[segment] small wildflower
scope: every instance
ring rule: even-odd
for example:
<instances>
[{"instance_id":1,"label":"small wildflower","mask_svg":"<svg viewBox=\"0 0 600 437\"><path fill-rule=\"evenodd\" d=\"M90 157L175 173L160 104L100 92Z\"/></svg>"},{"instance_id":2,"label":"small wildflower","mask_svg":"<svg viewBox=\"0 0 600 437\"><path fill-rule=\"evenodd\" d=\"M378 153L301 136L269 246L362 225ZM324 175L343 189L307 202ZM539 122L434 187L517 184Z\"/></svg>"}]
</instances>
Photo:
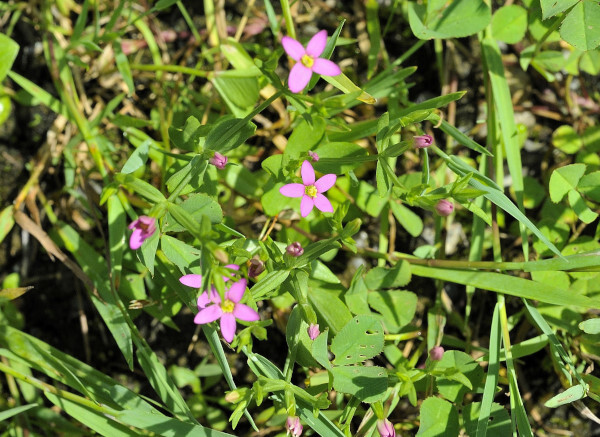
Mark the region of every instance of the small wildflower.
<instances>
[{"instance_id":1,"label":"small wildflower","mask_svg":"<svg viewBox=\"0 0 600 437\"><path fill-rule=\"evenodd\" d=\"M327 32L323 30L315 34L311 39L305 49L299 41L285 35L282 39L282 44L287 54L297 62L292 68L289 74L288 80L288 84L290 91L297 93L303 90L308 84L312 76L312 72L327 76L336 76L342 73L340 69L334 62L320 57L324 50L327 42Z\"/></svg>"},{"instance_id":2,"label":"small wildflower","mask_svg":"<svg viewBox=\"0 0 600 437\"><path fill-rule=\"evenodd\" d=\"M320 178L315 183L315 173L313 168L309 161L305 160L302 165L301 170L301 174L303 183L293 183L285 185L279 190L282 195L293 198L302 197L300 209L302 217L306 217L312 210L315 205L321 212L333 212L333 208L329 200L322 194L333 186L338 178L335 174L326 174Z\"/></svg>"},{"instance_id":3,"label":"small wildflower","mask_svg":"<svg viewBox=\"0 0 600 437\"><path fill-rule=\"evenodd\" d=\"M301 425L299 417L295 416L288 416L286 423L286 428L287 430L286 435L290 435L290 432L293 437L298 437L302 434L303 426Z\"/></svg>"},{"instance_id":4,"label":"small wildflower","mask_svg":"<svg viewBox=\"0 0 600 437\"><path fill-rule=\"evenodd\" d=\"M294 242L292 243L286 247L286 253L291 256L295 257L299 257L300 256L304 253L304 249L303 248L299 242Z\"/></svg>"},{"instance_id":5,"label":"small wildflower","mask_svg":"<svg viewBox=\"0 0 600 437\"><path fill-rule=\"evenodd\" d=\"M200 309L204 308L211 303L216 303L215 297L219 297L218 293L214 287L211 287L210 292L204 292L199 296L197 300L197 304ZM180 277L179 281L184 285L194 288L200 288L202 284L202 276L198 274L188 274ZM231 264L224 266L229 269L238 271L240 267L238 265ZM222 276L224 282L229 281L230 277Z\"/></svg>"},{"instance_id":6,"label":"small wildflower","mask_svg":"<svg viewBox=\"0 0 600 437\"><path fill-rule=\"evenodd\" d=\"M377 421L377 429L381 437L395 437L396 433L392 423L389 420L385 419L381 419Z\"/></svg>"},{"instance_id":7,"label":"small wildflower","mask_svg":"<svg viewBox=\"0 0 600 437\"><path fill-rule=\"evenodd\" d=\"M453 211L454 210L454 206L452 202L446 199L442 199L436 204L435 208L436 212L441 216L446 216L450 215Z\"/></svg>"},{"instance_id":8,"label":"small wildflower","mask_svg":"<svg viewBox=\"0 0 600 437\"><path fill-rule=\"evenodd\" d=\"M220 319L220 326L223 337L230 344L235 335L236 327L236 319L247 321L256 321L260 319L259 314L253 309L246 305L239 303L243 296L247 284L246 279L241 279L240 281L233 283L229 289L225 292L224 302L213 287L211 291L211 299L212 304L201 308L199 299L198 306L200 310L194 319L194 323L199 324L206 324Z\"/></svg>"},{"instance_id":9,"label":"small wildflower","mask_svg":"<svg viewBox=\"0 0 600 437\"><path fill-rule=\"evenodd\" d=\"M431 360L436 361L441 361L442 358L444 353L444 348L440 346L434 346L429 352L429 356Z\"/></svg>"},{"instance_id":10,"label":"small wildflower","mask_svg":"<svg viewBox=\"0 0 600 437\"><path fill-rule=\"evenodd\" d=\"M432 145L433 143L433 137L429 135L422 135L418 136L414 136L413 138L414 144L413 142L414 147L419 148L426 148Z\"/></svg>"},{"instance_id":11,"label":"small wildflower","mask_svg":"<svg viewBox=\"0 0 600 437\"><path fill-rule=\"evenodd\" d=\"M144 216L139 216L139 218L133 221L127 228L134 230L133 231L130 237L129 245L132 250L136 250L141 247L142 243L148 238L153 235L156 230L156 220L154 217Z\"/></svg>"},{"instance_id":12,"label":"small wildflower","mask_svg":"<svg viewBox=\"0 0 600 437\"><path fill-rule=\"evenodd\" d=\"M248 277L253 278L255 278L259 276L265 269L264 262L258 258L255 257L250 260L249 261L248 273Z\"/></svg>"},{"instance_id":13,"label":"small wildflower","mask_svg":"<svg viewBox=\"0 0 600 437\"><path fill-rule=\"evenodd\" d=\"M214 165L217 169L221 170L224 169L227 163L228 159L227 157L223 155L216 151L213 157L209 159L210 164Z\"/></svg>"},{"instance_id":14,"label":"small wildflower","mask_svg":"<svg viewBox=\"0 0 600 437\"><path fill-rule=\"evenodd\" d=\"M316 162L320 159L318 154L316 152L310 151L309 150L308 154L312 161Z\"/></svg>"},{"instance_id":15,"label":"small wildflower","mask_svg":"<svg viewBox=\"0 0 600 437\"><path fill-rule=\"evenodd\" d=\"M314 340L320 335L319 324L313 324L311 323L308 329L308 334L311 340Z\"/></svg>"}]
</instances>

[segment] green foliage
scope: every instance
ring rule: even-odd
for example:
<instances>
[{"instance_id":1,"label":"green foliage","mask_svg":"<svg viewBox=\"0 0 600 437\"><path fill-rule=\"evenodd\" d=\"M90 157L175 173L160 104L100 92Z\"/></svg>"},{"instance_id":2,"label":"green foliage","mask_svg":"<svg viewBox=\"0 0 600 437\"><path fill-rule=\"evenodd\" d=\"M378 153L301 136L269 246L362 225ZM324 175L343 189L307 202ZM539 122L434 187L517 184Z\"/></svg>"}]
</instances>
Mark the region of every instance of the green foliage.
<instances>
[{"instance_id":1,"label":"green foliage","mask_svg":"<svg viewBox=\"0 0 600 437\"><path fill-rule=\"evenodd\" d=\"M476 0L454 1L438 1L430 1L425 4L414 2L408 4L409 23L415 36L421 39L444 38L453 38L464 37L475 34L485 28L491 20L491 12L488 4ZM467 16L470 20L464 20Z\"/></svg>"}]
</instances>

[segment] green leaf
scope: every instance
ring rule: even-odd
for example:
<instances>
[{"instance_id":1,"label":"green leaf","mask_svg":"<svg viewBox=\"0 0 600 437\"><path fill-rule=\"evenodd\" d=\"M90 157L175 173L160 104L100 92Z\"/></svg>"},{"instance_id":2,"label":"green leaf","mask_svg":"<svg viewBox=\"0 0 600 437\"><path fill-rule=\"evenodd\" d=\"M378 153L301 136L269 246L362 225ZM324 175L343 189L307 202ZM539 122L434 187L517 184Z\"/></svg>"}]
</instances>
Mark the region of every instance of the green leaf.
<instances>
[{"instance_id":1,"label":"green leaf","mask_svg":"<svg viewBox=\"0 0 600 437\"><path fill-rule=\"evenodd\" d=\"M549 184L550 197L553 203L559 203L567 193L572 190L575 190L586 169L585 164L571 164L554 170L551 176Z\"/></svg>"},{"instance_id":2,"label":"green leaf","mask_svg":"<svg viewBox=\"0 0 600 437\"><path fill-rule=\"evenodd\" d=\"M155 232L152 236L145 240L141 247L138 251L137 254L140 260L149 271L151 276L155 275L154 274L154 269L155 257L156 251L158 247L160 234L159 232Z\"/></svg>"},{"instance_id":3,"label":"green leaf","mask_svg":"<svg viewBox=\"0 0 600 437\"><path fill-rule=\"evenodd\" d=\"M491 25L493 37L498 40L511 44L519 42L524 36L527 29L527 12L525 8L517 5L508 5L500 8L493 14Z\"/></svg>"},{"instance_id":4,"label":"green leaf","mask_svg":"<svg viewBox=\"0 0 600 437\"><path fill-rule=\"evenodd\" d=\"M119 284L122 268L122 260L123 254L127 246L126 241L127 227L125 211L118 196L111 196L107 200L109 240L110 256L113 284Z\"/></svg>"},{"instance_id":5,"label":"green leaf","mask_svg":"<svg viewBox=\"0 0 600 437\"><path fill-rule=\"evenodd\" d=\"M488 437L503 437L511 435L511 421L508 411L502 406L496 403L492 403L490 411L488 415L486 433L481 435ZM463 410L462 415L467 433L467 435L472 436L480 435L477 431L479 417L481 409L481 402L474 402L465 406Z\"/></svg>"},{"instance_id":6,"label":"green leaf","mask_svg":"<svg viewBox=\"0 0 600 437\"><path fill-rule=\"evenodd\" d=\"M372 403L383 399L388 388L387 381L387 374L386 369L376 366L362 367L364 366L334 366L331 371L333 375L333 386L337 391L355 396L362 401L368 403Z\"/></svg>"},{"instance_id":7,"label":"green leaf","mask_svg":"<svg viewBox=\"0 0 600 437\"><path fill-rule=\"evenodd\" d=\"M451 350L452 351L445 351L441 361L437 362L434 372L442 372L442 376L436 376L436 384L440 394L449 401L460 404L467 391L472 390L480 385L483 379L483 368L476 363L471 356L461 351Z\"/></svg>"},{"instance_id":8,"label":"green leaf","mask_svg":"<svg viewBox=\"0 0 600 437\"><path fill-rule=\"evenodd\" d=\"M18 53L19 49L19 45L13 40L7 36L0 33L0 82L2 82L11 68Z\"/></svg>"},{"instance_id":9,"label":"green leaf","mask_svg":"<svg viewBox=\"0 0 600 437\"><path fill-rule=\"evenodd\" d=\"M598 214L590 210L586 204L580 193L574 190L568 191L568 197L569 203L573 210L577 215L579 219L585 223L591 223L597 219Z\"/></svg>"},{"instance_id":10,"label":"green leaf","mask_svg":"<svg viewBox=\"0 0 600 437\"><path fill-rule=\"evenodd\" d=\"M416 435L420 437L432 437L453 436L458 435L459 429L458 414L454 406L445 400L435 397L429 397L422 402L420 413L420 424L419 429Z\"/></svg>"},{"instance_id":11,"label":"green leaf","mask_svg":"<svg viewBox=\"0 0 600 437\"><path fill-rule=\"evenodd\" d=\"M0 413L0 422L2 422L12 417L30 409L39 406L37 405L39 404L36 403L32 404L24 405L8 409L1 412Z\"/></svg>"},{"instance_id":12,"label":"green leaf","mask_svg":"<svg viewBox=\"0 0 600 437\"><path fill-rule=\"evenodd\" d=\"M213 150L223 154L240 146L256 132L256 125L245 119L226 119L215 126L207 136L204 145L205 149Z\"/></svg>"},{"instance_id":13,"label":"green leaf","mask_svg":"<svg viewBox=\"0 0 600 437\"><path fill-rule=\"evenodd\" d=\"M0 212L0 244L11 230L14 227L13 207L12 205L9 205Z\"/></svg>"},{"instance_id":14,"label":"green leaf","mask_svg":"<svg viewBox=\"0 0 600 437\"><path fill-rule=\"evenodd\" d=\"M309 325L302 318L303 311L300 305L296 305L290 314L286 328L286 340L290 351L295 346L297 347L296 352L296 360L301 366L310 367L317 367L317 363L312 355L312 346L313 340L311 340L307 332Z\"/></svg>"},{"instance_id":15,"label":"green leaf","mask_svg":"<svg viewBox=\"0 0 600 437\"><path fill-rule=\"evenodd\" d=\"M356 99L362 102L369 104L376 104L376 99L368 93L360 88L350 79L343 73L337 76L321 76L324 80L331 84L340 90L345 94L357 94Z\"/></svg>"},{"instance_id":16,"label":"green leaf","mask_svg":"<svg viewBox=\"0 0 600 437\"><path fill-rule=\"evenodd\" d=\"M221 223L223 219L223 214L219 203L214 200L209 196L205 194L192 194L184 201L178 205L189 214L191 218L197 222L201 222L202 216L206 216L210 221L213 224ZM170 212L168 212L166 218L166 222L163 232L181 232L187 229L177 222Z\"/></svg>"},{"instance_id":17,"label":"green leaf","mask_svg":"<svg viewBox=\"0 0 600 437\"><path fill-rule=\"evenodd\" d=\"M491 9L486 3L479 0L451 0L449 1L430 1L426 4L414 2L408 2L408 16L411 29L416 37L420 39L447 38L458 38L472 35L484 29L491 20Z\"/></svg>"},{"instance_id":18,"label":"green leaf","mask_svg":"<svg viewBox=\"0 0 600 437\"><path fill-rule=\"evenodd\" d=\"M314 151L318 153L320 159L313 164L314 169L322 173L345 174L363 164L363 158L367 157L368 153L366 149L354 143L346 142L337 142L335 143L328 143L320 146Z\"/></svg>"},{"instance_id":19,"label":"green leaf","mask_svg":"<svg viewBox=\"0 0 600 437\"><path fill-rule=\"evenodd\" d=\"M574 305L589 308L600 307L600 300L557 288L549 285L517 277L499 273L436 268L416 265L412 264L411 268L413 275L428 277L471 286L482 289L540 301L556 305Z\"/></svg>"},{"instance_id":20,"label":"green leaf","mask_svg":"<svg viewBox=\"0 0 600 437\"><path fill-rule=\"evenodd\" d=\"M327 346L328 330L324 330L312 343L311 348L311 352L313 357L320 365L329 370L331 370L333 365L329 362Z\"/></svg>"},{"instance_id":21,"label":"green leaf","mask_svg":"<svg viewBox=\"0 0 600 437\"><path fill-rule=\"evenodd\" d=\"M542 19L545 20L564 11L568 9L580 0L540 0L541 7L542 13Z\"/></svg>"},{"instance_id":22,"label":"green leaf","mask_svg":"<svg viewBox=\"0 0 600 437\"><path fill-rule=\"evenodd\" d=\"M344 326L352 319L352 315L344 303L340 300L337 291L321 288L308 294L309 301L317 314L321 329L329 327L333 335L341 331Z\"/></svg>"},{"instance_id":23,"label":"green leaf","mask_svg":"<svg viewBox=\"0 0 600 437\"><path fill-rule=\"evenodd\" d=\"M412 320L415 314L417 306L417 295L408 291L391 290L389 291L372 292L368 294L368 301L369 305L383 316L382 321L386 329L390 332L395 333L399 332L401 328L409 324Z\"/></svg>"},{"instance_id":24,"label":"green leaf","mask_svg":"<svg viewBox=\"0 0 600 437\"><path fill-rule=\"evenodd\" d=\"M589 319L579 323L579 328L583 331L588 334L600 334L600 318L592 318L594 319Z\"/></svg>"},{"instance_id":25,"label":"green leaf","mask_svg":"<svg viewBox=\"0 0 600 437\"><path fill-rule=\"evenodd\" d=\"M177 266L181 272L184 272L186 268L190 267L194 262L200 259L201 255L200 249L190 246L178 239L166 235L162 235L161 240L161 248L167 259Z\"/></svg>"},{"instance_id":26,"label":"green leaf","mask_svg":"<svg viewBox=\"0 0 600 437\"><path fill-rule=\"evenodd\" d=\"M148 158L148 151L151 140L145 140L140 146L135 149L122 168L121 173L126 174L132 173L145 164Z\"/></svg>"},{"instance_id":27,"label":"green leaf","mask_svg":"<svg viewBox=\"0 0 600 437\"><path fill-rule=\"evenodd\" d=\"M600 3L596 0L580 0L573 8L564 19L560 29L560 36L567 42L576 48L583 51L593 50L600 45Z\"/></svg>"},{"instance_id":28,"label":"green leaf","mask_svg":"<svg viewBox=\"0 0 600 437\"><path fill-rule=\"evenodd\" d=\"M305 154L310 150L314 150L321 141L325 133L326 123L322 117L312 117L312 122L310 123L303 119L294 129L288 140L286 148L284 153L293 159L299 159L301 155Z\"/></svg>"},{"instance_id":29,"label":"green leaf","mask_svg":"<svg viewBox=\"0 0 600 437\"><path fill-rule=\"evenodd\" d=\"M119 71L128 89L128 95L130 96L135 93L135 87L129 63L127 56L123 52L121 46L120 41L115 40L112 45L114 51L116 64Z\"/></svg>"},{"instance_id":30,"label":"green leaf","mask_svg":"<svg viewBox=\"0 0 600 437\"><path fill-rule=\"evenodd\" d=\"M266 275L255 285L250 289L251 293L254 300L260 300L264 299L267 294L279 287L288 277L291 271L287 270L275 270L270 272Z\"/></svg>"},{"instance_id":31,"label":"green leaf","mask_svg":"<svg viewBox=\"0 0 600 437\"><path fill-rule=\"evenodd\" d=\"M565 153L569 154L573 154L579 151L583 147L583 143L581 138L579 134L575 131L573 127L569 125L564 125L558 127L554 132L552 136L552 144L557 148ZM562 59L562 54L560 54L560 55Z\"/></svg>"},{"instance_id":32,"label":"green leaf","mask_svg":"<svg viewBox=\"0 0 600 437\"><path fill-rule=\"evenodd\" d=\"M256 102L260 99L258 79L255 77L228 77L218 76L213 79L213 83L230 110L236 117L245 117L251 112Z\"/></svg>"},{"instance_id":33,"label":"green leaf","mask_svg":"<svg viewBox=\"0 0 600 437\"><path fill-rule=\"evenodd\" d=\"M125 187L135 192L150 201L154 203L160 203L166 200L162 193L156 188L147 182L144 181L131 175L117 173L115 176L115 180Z\"/></svg>"},{"instance_id":34,"label":"green leaf","mask_svg":"<svg viewBox=\"0 0 600 437\"><path fill-rule=\"evenodd\" d=\"M562 405L568 404L584 398L587 394L587 388L581 385L577 385L569 388L560 394L556 395L549 400L544 403L545 406L549 408L556 408Z\"/></svg>"},{"instance_id":35,"label":"green leaf","mask_svg":"<svg viewBox=\"0 0 600 437\"><path fill-rule=\"evenodd\" d=\"M335 337L332 341L331 346L331 351L335 356L334 365L342 365L359 363L380 354L383 349L384 337L381 322L374 317L369 315L358 315L348 322Z\"/></svg>"},{"instance_id":36,"label":"green leaf","mask_svg":"<svg viewBox=\"0 0 600 437\"><path fill-rule=\"evenodd\" d=\"M378 290L386 288L394 288L401 287L409 283L411 278L410 267L407 262L401 261L395 264L395 266L390 269L382 267L375 267L368 272L365 278L366 285L371 290Z\"/></svg>"},{"instance_id":37,"label":"green leaf","mask_svg":"<svg viewBox=\"0 0 600 437\"><path fill-rule=\"evenodd\" d=\"M416 237L420 236L423 230L423 222L419 216L414 212L410 209L404 205L393 200L391 200L389 204L393 214L396 219L399 223L411 236Z\"/></svg>"}]
</instances>

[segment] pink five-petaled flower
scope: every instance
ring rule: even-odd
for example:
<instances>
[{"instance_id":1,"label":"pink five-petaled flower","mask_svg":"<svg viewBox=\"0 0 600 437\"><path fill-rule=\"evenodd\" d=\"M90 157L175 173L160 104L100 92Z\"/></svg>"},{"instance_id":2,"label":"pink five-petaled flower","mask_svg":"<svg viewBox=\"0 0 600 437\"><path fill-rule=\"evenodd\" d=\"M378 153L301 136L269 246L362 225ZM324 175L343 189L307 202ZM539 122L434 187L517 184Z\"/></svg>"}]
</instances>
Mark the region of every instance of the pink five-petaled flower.
<instances>
[{"instance_id":1,"label":"pink five-petaled flower","mask_svg":"<svg viewBox=\"0 0 600 437\"><path fill-rule=\"evenodd\" d=\"M233 283L230 288L226 291L223 302L215 289L211 290L211 301L213 304L200 309L194 319L194 323L199 324L206 324L220 319L221 332L225 340L230 344L235 336L236 326L236 319L247 321L258 321L260 318L258 313L253 309L246 305L239 303L243 296L247 284L246 279L242 279L237 282Z\"/></svg>"},{"instance_id":2,"label":"pink five-petaled flower","mask_svg":"<svg viewBox=\"0 0 600 437\"><path fill-rule=\"evenodd\" d=\"M313 72L319 74L327 76L336 76L342 73L340 69L334 62L320 57L324 50L327 42L327 32L323 30L315 34L311 39L305 49L299 41L285 35L282 39L282 44L287 54L297 62L291 69L288 80L288 84L290 91L297 93L301 91L306 87L310 80Z\"/></svg>"},{"instance_id":3,"label":"pink five-petaled flower","mask_svg":"<svg viewBox=\"0 0 600 437\"><path fill-rule=\"evenodd\" d=\"M296 416L288 416L288 417L286 421L286 427L287 429L286 436L290 434L290 432L293 437L299 437L302 433L303 427L300 422L300 418Z\"/></svg>"},{"instance_id":4,"label":"pink five-petaled flower","mask_svg":"<svg viewBox=\"0 0 600 437\"><path fill-rule=\"evenodd\" d=\"M333 212L333 208L330 202L322 193L330 189L335 183L338 177L334 174L327 174L321 177L315 183L315 173L313 168L309 161L305 160L302 165L301 170L301 174L303 183L293 183L282 186L279 191L282 195L293 198L302 197L300 209L302 217L306 217L312 210L315 205L321 212Z\"/></svg>"},{"instance_id":5,"label":"pink five-petaled flower","mask_svg":"<svg viewBox=\"0 0 600 437\"><path fill-rule=\"evenodd\" d=\"M130 237L129 245L132 250L136 250L141 247L142 243L148 238L153 235L156 230L156 218L142 215L140 216L129 225L128 228L133 230L133 231Z\"/></svg>"},{"instance_id":6,"label":"pink five-petaled flower","mask_svg":"<svg viewBox=\"0 0 600 437\"><path fill-rule=\"evenodd\" d=\"M425 148L430 147L433 143L433 137L429 135L421 135L419 136L414 136L413 139L413 143L414 147L419 148Z\"/></svg>"},{"instance_id":7,"label":"pink five-petaled flower","mask_svg":"<svg viewBox=\"0 0 600 437\"><path fill-rule=\"evenodd\" d=\"M215 296L218 297L218 293L214 287L211 287L210 296L208 292L203 293L198 297L197 302L199 309L203 309L204 308L211 303L216 303ZM180 277L179 281L184 285L194 288L200 288L202 284L202 276L198 274L188 274ZM241 268L238 265L232 264L224 266L229 269L237 271ZM229 281L230 277L222 276L224 282Z\"/></svg>"},{"instance_id":8,"label":"pink five-petaled flower","mask_svg":"<svg viewBox=\"0 0 600 437\"><path fill-rule=\"evenodd\" d=\"M377 429L381 437L395 437L396 433L392 423L389 420L385 419L381 419L377 421Z\"/></svg>"}]
</instances>

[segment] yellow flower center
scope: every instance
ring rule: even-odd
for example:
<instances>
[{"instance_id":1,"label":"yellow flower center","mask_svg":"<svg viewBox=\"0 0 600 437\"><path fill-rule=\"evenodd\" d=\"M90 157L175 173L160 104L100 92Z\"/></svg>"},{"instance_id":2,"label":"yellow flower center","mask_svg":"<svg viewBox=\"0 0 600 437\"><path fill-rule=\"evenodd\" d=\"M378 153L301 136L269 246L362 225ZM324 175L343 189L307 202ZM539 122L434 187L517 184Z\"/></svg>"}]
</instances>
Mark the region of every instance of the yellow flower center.
<instances>
[{"instance_id":1,"label":"yellow flower center","mask_svg":"<svg viewBox=\"0 0 600 437\"><path fill-rule=\"evenodd\" d=\"M235 303L228 299L227 299L221 304L221 308L224 313L232 313L235 307Z\"/></svg>"},{"instance_id":2,"label":"yellow flower center","mask_svg":"<svg viewBox=\"0 0 600 437\"><path fill-rule=\"evenodd\" d=\"M317 188L313 185L309 185L305 187L305 194L310 197L312 198L316 197L317 193Z\"/></svg>"},{"instance_id":3,"label":"yellow flower center","mask_svg":"<svg viewBox=\"0 0 600 437\"><path fill-rule=\"evenodd\" d=\"M314 59L310 56L306 54L302 56L301 61L301 62L304 66L311 69L314 63Z\"/></svg>"}]
</instances>

